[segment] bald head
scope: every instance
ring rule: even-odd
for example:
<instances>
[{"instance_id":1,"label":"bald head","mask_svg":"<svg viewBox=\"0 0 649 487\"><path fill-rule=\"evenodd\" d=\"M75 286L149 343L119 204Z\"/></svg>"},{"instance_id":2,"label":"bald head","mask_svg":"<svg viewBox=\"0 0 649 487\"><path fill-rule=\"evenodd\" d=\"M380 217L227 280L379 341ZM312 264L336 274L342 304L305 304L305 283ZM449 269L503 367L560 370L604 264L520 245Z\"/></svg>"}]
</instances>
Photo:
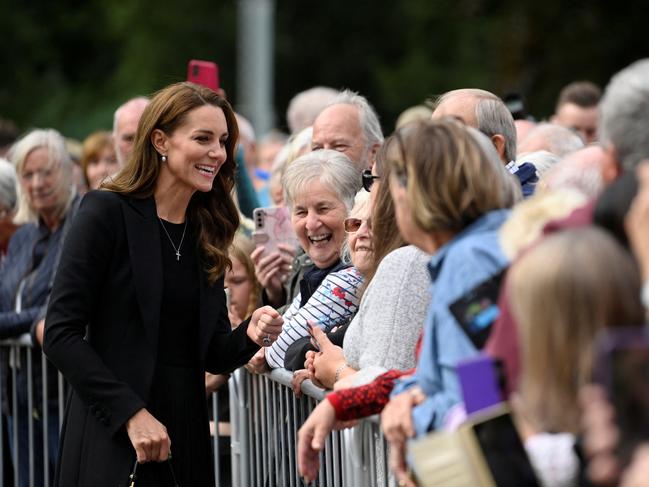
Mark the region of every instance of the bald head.
<instances>
[{"instance_id":1,"label":"bald head","mask_svg":"<svg viewBox=\"0 0 649 487\"><path fill-rule=\"evenodd\" d=\"M438 99L432 116L433 120L444 117L455 117L464 121L467 125L476 128L489 137L496 148L502 161L506 163L515 159L516 153L516 133L513 118L503 101L491 92L478 89L458 89L446 93Z\"/></svg>"},{"instance_id":2,"label":"bald head","mask_svg":"<svg viewBox=\"0 0 649 487\"><path fill-rule=\"evenodd\" d=\"M115 112L114 116L113 133L117 158L120 165L124 165L132 153L137 127L142 114L149 103L148 99L144 97L138 97L130 100L119 107Z\"/></svg>"},{"instance_id":3,"label":"bald head","mask_svg":"<svg viewBox=\"0 0 649 487\"><path fill-rule=\"evenodd\" d=\"M472 90L455 90L445 94L440 98L432 115L432 119L438 119L446 117L451 117L458 118L471 127L478 128L478 124L476 114L476 108L480 99L470 92Z\"/></svg>"}]
</instances>

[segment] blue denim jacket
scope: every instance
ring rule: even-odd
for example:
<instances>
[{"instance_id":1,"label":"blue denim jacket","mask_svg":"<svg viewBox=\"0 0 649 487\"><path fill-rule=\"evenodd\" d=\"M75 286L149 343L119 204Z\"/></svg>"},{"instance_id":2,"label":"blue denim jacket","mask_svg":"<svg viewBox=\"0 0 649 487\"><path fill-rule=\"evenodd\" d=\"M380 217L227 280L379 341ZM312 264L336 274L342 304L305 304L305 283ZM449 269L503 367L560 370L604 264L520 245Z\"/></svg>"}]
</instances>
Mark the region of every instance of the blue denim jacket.
<instances>
[{"instance_id":1,"label":"blue denim jacket","mask_svg":"<svg viewBox=\"0 0 649 487\"><path fill-rule=\"evenodd\" d=\"M426 400L413 410L413 422L418 436L430 430L441 427L448 410L463 399L455 368L459 361L475 356L479 353L459 325L449 309L450 305L488 278L500 272L508 266L508 261L502 252L498 239L498 230L509 215L509 210L494 210L482 216L436 252L428 264L432 282L431 291L431 300L425 324L422 347L415 374L400 380L392 391L393 396L417 384L427 396Z\"/></svg>"}]
</instances>

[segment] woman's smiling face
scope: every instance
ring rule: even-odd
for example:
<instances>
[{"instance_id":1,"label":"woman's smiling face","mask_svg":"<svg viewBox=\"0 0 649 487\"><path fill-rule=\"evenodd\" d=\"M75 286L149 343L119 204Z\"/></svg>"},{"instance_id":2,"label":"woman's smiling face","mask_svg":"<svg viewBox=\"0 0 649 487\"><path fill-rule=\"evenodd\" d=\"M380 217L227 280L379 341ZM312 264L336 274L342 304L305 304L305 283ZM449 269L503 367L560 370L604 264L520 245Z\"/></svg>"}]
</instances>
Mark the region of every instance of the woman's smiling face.
<instances>
[{"instance_id":1,"label":"woman's smiling face","mask_svg":"<svg viewBox=\"0 0 649 487\"><path fill-rule=\"evenodd\" d=\"M370 221L371 217L371 209L369 201L356 206L351 212L350 217L360 220L360 226L356 231L348 234L348 243L350 251L352 263L361 274L365 274L369 270L372 259L372 254L373 250L372 243L372 234Z\"/></svg>"},{"instance_id":2,"label":"woman's smiling face","mask_svg":"<svg viewBox=\"0 0 649 487\"><path fill-rule=\"evenodd\" d=\"M335 264L340 257L341 248L345 237L344 226L343 222L347 215L347 209L336 193L316 179L307 184L303 191L297 195L293 203L291 219L292 225L302 247L317 267L323 269Z\"/></svg>"}]
</instances>

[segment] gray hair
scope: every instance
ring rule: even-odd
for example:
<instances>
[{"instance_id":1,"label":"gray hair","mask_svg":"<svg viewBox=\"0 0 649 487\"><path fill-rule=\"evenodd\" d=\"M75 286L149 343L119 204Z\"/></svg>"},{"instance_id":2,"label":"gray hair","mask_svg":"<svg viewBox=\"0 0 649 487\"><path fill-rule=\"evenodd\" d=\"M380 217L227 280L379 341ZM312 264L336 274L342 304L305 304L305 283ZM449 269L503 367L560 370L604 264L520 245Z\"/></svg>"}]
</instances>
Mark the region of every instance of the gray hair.
<instances>
[{"instance_id":1,"label":"gray hair","mask_svg":"<svg viewBox=\"0 0 649 487\"><path fill-rule=\"evenodd\" d=\"M501 188L503 189L504 203L504 207L512 207L518 202L522 200L522 192L519 180L509 172L503 164L497 151L490 138L482 131L470 126L466 126L466 129L476 142L482 151L486 160L490 162L502 179L501 182Z\"/></svg>"},{"instance_id":2,"label":"gray hair","mask_svg":"<svg viewBox=\"0 0 649 487\"><path fill-rule=\"evenodd\" d=\"M435 108L448 99L455 96L468 96L476 99L475 112L477 127L481 132L491 138L494 135L502 135L505 140L505 145L504 156L508 162L516 159L516 131L513 116L501 98L494 94L486 90L470 88L449 91L437 99L434 104Z\"/></svg>"},{"instance_id":3,"label":"gray hair","mask_svg":"<svg viewBox=\"0 0 649 487\"><path fill-rule=\"evenodd\" d=\"M20 180L26 159L33 150L40 148L47 148L50 168L60 173L55 189L59 194L61 206L60 211L61 215L66 214L76 194L73 178L73 163L66 148L65 140L59 132L53 129L37 129L30 132L14 144L10 152L10 159L14 166L19 180ZM38 221L38 215L32 207L27 194L22 189L21 183L17 187L18 206L14 221L17 225Z\"/></svg>"},{"instance_id":4,"label":"gray hair","mask_svg":"<svg viewBox=\"0 0 649 487\"><path fill-rule=\"evenodd\" d=\"M289 103L286 115L288 125L292 134L298 133L307 127L311 126L321 111L330 104L333 99L340 93L336 90L328 87L318 86L298 93L292 98Z\"/></svg>"},{"instance_id":5,"label":"gray hair","mask_svg":"<svg viewBox=\"0 0 649 487\"><path fill-rule=\"evenodd\" d=\"M359 122L363 132L365 143L365 149L366 153L372 145L382 145L384 141L384 137L381 128L377 114L366 98L356 92L346 89L341 92L332 100L328 106L340 104L345 104L355 106L359 112Z\"/></svg>"},{"instance_id":6,"label":"gray hair","mask_svg":"<svg viewBox=\"0 0 649 487\"><path fill-rule=\"evenodd\" d=\"M16 173L13 165L4 159L0 158L0 205L4 208L12 211L16 208L17 198L16 188L17 184Z\"/></svg>"},{"instance_id":7,"label":"gray hair","mask_svg":"<svg viewBox=\"0 0 649 487\"><path fill-rule=\"evenodd\" d=\"M647 131L649 124L649 57L635 62L613 76L606 89L600 105L600 139L604 145L611 144L615 149L618 161L625 171L633 170L642 159L649 157L649 135Z\"/></svg>"},{"instance_id":8,"label":"gray hair","mask_svg":"<svg viewBox=\"0 0 649 487\"><path fill-rule=\"evenodd\" d=\"M529 131L519 145L520 153L535 152L538 150L546 150L561 158L584 147L584 143L580 136L568 128L556 124L548 123L541 123ZM525 150L530 144L534 144L532 152Z\"/></svg>"},{"instance_id":9,"label":"gray hair","mask_svg":"<svg viewBox=\"0 0 649 487\"><path fill-rule=\"evenodd\" d=\"M348 212L352 209L355 196L361 185L361 180L359 172L347 156L337 151L331 150L318 150L305 154L294 161L285 169L282 179L282 183L284 191L284 199L288 207L292 209L296 196L308 189L309 184L313 181L318 181L336 194L338 199L344 204Z\"/></svg>"},{"instance_id":10,"label":"gray hair","mask_svg":"<svg viewBox=\"0 0 649 487\"><path fill-rule=\"evenodd\" d=\"M150 101L147 97L141 96L130 99L118 107L114 113L113 122L113 135L115 136L117 133L117 126L119 118L124 110L133 107L137 107L142 106L146 107Z\"/></svg>"}]
</instances>

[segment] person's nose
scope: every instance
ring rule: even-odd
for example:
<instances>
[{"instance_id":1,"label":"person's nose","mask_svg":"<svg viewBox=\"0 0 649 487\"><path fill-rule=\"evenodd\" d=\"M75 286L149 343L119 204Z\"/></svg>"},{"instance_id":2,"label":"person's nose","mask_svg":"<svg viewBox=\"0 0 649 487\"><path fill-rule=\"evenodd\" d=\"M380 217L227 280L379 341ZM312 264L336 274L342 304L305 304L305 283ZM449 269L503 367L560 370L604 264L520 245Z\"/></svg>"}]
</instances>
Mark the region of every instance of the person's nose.
<instances>
[{"instance_id":1,"label":"person's nose","mask_svg":"<svg viewBox=\"0 0 649 487\"><path fill-rule=\"evenodd\" d=\"M33 189L41 189L44 184L44 176L41 172L37 171L35 172L34 172L30 182Z\"/></svg>"},{"instance_id":2,"label":"person's nose","mask_svg":"<svg viewBox=\"0 0 649 487\"><path fill-rule=\"evenodd\" d=\"M320 219L316 212L312 211L308 211L306 218L306 229L309 231L313 231L319 228L320 224Z\"/></svg>"},{"instance_id":3,"label":"person's nose","mask_svg":"<svg viewBox=\"0 0 649 487\"><path fill-rule=\"evenodd\" d=\"M361 224L359 228L356 233L357 239L370 239L372 238L372 234L370 226L369 220L362 220Z\"/></svg>"},{"instance_id":4,"label":"person's nose","mask_svg":"<svg viewBox=\"0 0 649 487\"><path fill-rule=\"evenodd\" d=\"M225 145L221 145L220 143L211 148L212 149L208 152L208 156L213 159L220 164L224 163L227 158L227 154Z\"/></svg>"}]
</instances>

